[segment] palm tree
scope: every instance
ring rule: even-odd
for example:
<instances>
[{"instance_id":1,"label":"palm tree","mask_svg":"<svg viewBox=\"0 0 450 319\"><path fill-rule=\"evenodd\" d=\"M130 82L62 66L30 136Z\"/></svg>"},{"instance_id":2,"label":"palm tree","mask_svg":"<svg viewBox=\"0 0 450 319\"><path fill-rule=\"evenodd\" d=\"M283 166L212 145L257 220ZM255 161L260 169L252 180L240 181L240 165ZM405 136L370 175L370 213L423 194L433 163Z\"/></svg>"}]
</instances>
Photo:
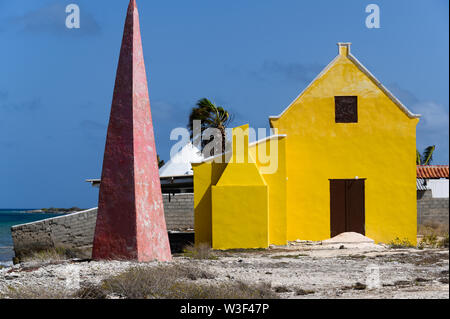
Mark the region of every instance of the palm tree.
<instances>
[{"instance_id":1,"label":"palm tree","mask_svg":"<svg viewBox=\"0 0 450 319\"><path fill-rule=\"evenodd\" d=\"M429 146L424 150L422 154L417 150L416 153L416 164L419 165L429 165L432 163L433 159L433 153L435 149L435 145L430 145L432 146Z\"/></svg>"},{"instance_id":2,"label":"palm tree","mask_svg":"<svg viewBox=\"0 0 450 319\"><path fill-rule=\"evenodd\" d=\"M196 107L193 108L190 114L189 119L188 128L191 134L191 138L194 138L194 133L193 120L201 120L201 126L200 128L202 134L204 130L210 128L216 128L220 130L221 138L221 148L222 152L225 152L226 138L226 128L232 120L230 113L221 106L217 106L208 99L206 98L202 98L197 102ZM202 140L201 147L202 149L209 142ZM213 155L218 155L216 154L210 154Z\"/></svg>"},{"instance_id":3,"label":"palm tree","mask_svg":"<svg viewBox=\"0 0 450 319\"><path fill-rule=\"evenodd\" d=\"M164 166L165 162L164 160L161 160L159 155L157 155L158 168L162 168L160 167Z\"/></svg>"}]
</instances>

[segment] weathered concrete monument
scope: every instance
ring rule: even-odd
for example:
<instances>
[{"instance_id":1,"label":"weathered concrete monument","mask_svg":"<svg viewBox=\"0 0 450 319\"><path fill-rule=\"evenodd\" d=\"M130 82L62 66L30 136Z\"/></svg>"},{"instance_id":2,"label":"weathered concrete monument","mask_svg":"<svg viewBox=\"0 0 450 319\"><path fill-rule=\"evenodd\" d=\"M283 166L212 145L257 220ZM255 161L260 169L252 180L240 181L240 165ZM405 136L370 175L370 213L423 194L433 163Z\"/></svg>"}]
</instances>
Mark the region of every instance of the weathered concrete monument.
<instances>
[{"instance_id":1,"label":"weathered concrete monument","mask_svg":"<svg viewBox=\"0 0 450 319\"><path fill-rule=\"evenodd\" d=\"M105 149L99 198L98 214L95 231L92 258L96 260L103 259L125 259L143 262L154 260L165 261L171 260L171 255L164 214L156 151L141 38L138 12L135 0L131 0L128 8L118 66Z\"/></svg>"}]
</instances>

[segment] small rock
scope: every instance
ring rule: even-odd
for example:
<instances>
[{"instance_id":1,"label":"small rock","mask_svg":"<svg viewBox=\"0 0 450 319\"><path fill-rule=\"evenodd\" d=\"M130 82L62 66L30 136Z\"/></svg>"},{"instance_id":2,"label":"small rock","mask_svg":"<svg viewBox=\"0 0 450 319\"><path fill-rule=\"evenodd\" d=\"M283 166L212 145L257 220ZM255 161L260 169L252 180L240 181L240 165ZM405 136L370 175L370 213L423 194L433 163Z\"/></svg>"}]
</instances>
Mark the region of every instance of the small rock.
<instances>
[{"instance_id":1,"label":"small rock","mask_svg":"<svg viewBox=\"0 0 450 319\"><path fill-rule=\"evenodd\" d=\"M358 282L354 284L352 288L356 290L364 290L368 287L366 285L359 282Z\"/></svg>"},{"instance_id":2,"label":"small rock","mask_svg":"<svg viewBox=\"0 0 450 319\"><path fill-rule=\"evenodd\" d=\"M410 284L410 282L408 281L402 280L398 280L400 281L397 281L393 284L396 286L406 286Z\"/></svg>"},{"instance_id":3,"label":"small rock","mask_svg":"<svg viewBox=\"0 0 450 319\"><path fill-rule=\"evenodd\" d=\"M345 247L346 246L342 245L338 248L341 249L345 249Z\"/></svg>"},{"instance_id":4,"label":"small rock","mask_svg":"<svg viewBox=\"0 0 450 319\"><path fill-rule=\"evenodd\" d=\"M429 282L430 280L431 279L427 279L419 277L414 280L419 283L420 282Z\"/></svg>"},{"instance_id":5,"label":"small rock","mask_svg":"<svg viewBox=\"0 0 450 319\"><path fill-rule=\"evenodd\" d=\"M313 294L316 292L312 290L297 289L296 291L296 295L304 295Z\"/></svg>"},{"instance_id":6,"label":"small rock","mask_svg":"<svg viewBox=\"0 0 450 319\"><path fill-rule=\"evenodd\" d=\"M285 286L279 286L274 288L275 292L280 293L292 292L292 290L291 290Z\"/></svg>"}]
</instances>

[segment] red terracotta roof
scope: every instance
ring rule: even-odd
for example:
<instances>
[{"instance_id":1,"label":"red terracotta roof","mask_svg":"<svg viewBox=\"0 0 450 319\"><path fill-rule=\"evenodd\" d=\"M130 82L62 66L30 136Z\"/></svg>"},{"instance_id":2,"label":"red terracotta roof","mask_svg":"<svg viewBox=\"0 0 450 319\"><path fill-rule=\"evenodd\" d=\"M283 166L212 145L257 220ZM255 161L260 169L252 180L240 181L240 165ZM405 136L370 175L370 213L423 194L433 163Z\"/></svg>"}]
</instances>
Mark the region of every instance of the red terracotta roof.
<instances>
[{"instance_id":1,"label":"red terracotta roof","mask_svg":"<svg viewBox=\"0 0 450 319\"><path fill-rule=\"evenodd\" d=\"M444 178L449 178L449 166L447 165L417 165L417 178L431 179Z\"/></svg>"}]
</instances>

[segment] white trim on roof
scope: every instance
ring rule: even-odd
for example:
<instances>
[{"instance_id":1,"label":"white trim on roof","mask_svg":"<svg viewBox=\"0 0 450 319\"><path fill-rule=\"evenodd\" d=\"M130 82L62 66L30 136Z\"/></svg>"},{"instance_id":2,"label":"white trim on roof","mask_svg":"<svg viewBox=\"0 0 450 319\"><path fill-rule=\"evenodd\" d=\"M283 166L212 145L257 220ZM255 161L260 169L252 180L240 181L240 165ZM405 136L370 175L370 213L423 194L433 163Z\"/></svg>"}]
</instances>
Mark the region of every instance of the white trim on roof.
<instances>
[{"instance_id":1,"label":"white trim on roof","mask_svg":"<svg viewBox=\"0 0 450 319\"><path fill-rule=\"evenodd\" d=\"M414 114L387 89L359 60L350 53L349 43L338 43L338 45L347 45L348 51L347 58L371 80L375 83L375 85L387 95L409 118L419 118L422 116L419 114ZM341 55L339 53L310 83L290 104L290 105L283 110L278 116L269 116L269 119L277 119L284 115L287 111L312 85L315 82L323 76L335 63Z\"/></svg>"},{"instance_id":2,"label":"white trim on roof","mask_svg":"<svg viewBox=\"0 0 450 319\"><path fill-rule=\"evenodd\" d=\"M261 139L253 142L251 143L249 143L249 147L266 141L267 140L272 140L272 139L285 137L288 135L286 134L279 134L275 135L272 135Z\"/></svg>"},{"instance_id":3,"label":"white trim on roof","mask_svg":"<svg viewBox=\"0 0 450 319\"><path fill-rule=\"evenodd\" d=\"M351 54L349 54L348 57L350 61L351 61L379 87L397 106L410 118L419 118L422 116L419 114L415 114L413 113L401 102L372 74L358 59Z\"/></svg>"},{"instance_id":4,"label":"white trim on roof","mask_svg":"<svg viewBox=\"0 0 450 319\"><path fill-rule=\"evenodd\" d=\"M279 118L296 102L312 85L315 82L319 79L332 67L339 57L339 54L311 81L308 85L292 102L277 116L269 116L269 119L275 119Z\"/></svg>"}]
</instances>

